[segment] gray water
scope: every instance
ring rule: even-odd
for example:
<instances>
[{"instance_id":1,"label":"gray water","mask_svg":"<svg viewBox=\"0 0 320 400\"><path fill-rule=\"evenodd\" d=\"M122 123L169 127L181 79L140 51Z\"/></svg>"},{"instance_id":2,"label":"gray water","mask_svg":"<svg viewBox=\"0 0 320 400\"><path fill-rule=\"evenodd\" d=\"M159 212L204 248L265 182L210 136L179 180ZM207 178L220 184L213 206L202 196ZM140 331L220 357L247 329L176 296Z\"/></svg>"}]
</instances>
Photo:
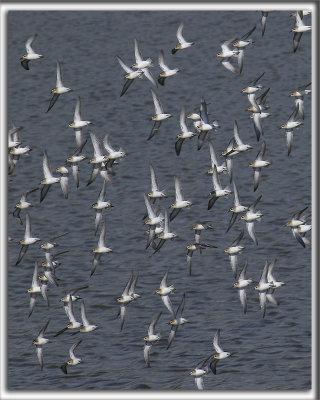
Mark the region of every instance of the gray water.
<instances>
[{"instance_id":1,"label":"gray water","mask_svg":"<svg viewBox=\"0 0 320 400\"><path fill-rule=\"evenodd\" d=\"M286 122L293 109L294 99L289 97L290 92L311 80L311 34L304 33L298 51L293 54L291 29L295 21L288 11L274 11L269 13L265 35L261 38L260 11L161 12L154 11L109 12L9 12L8 18L8 130L14 124L24 126L20 138L33 149L29 156L22 156L8 183L8 233L14 240L8 244L8 389L16 390L196 390L194 379L188 373L212 351L212 341L217 329L221 329L221 346L233 356L217 364L217 374L203 377L206 390L306 390L311 388L311 247L302 248L284 224L299 210L307 206L311 209L311 97L305 96L305 122L294 134L293 150L288 158L284 133L279 126ZM69 181L69 199L64 199L59 186L55 184L40 205L38 191L29 196L34 208L29 209L33 234L45 241L64 232L71 232L59 240L57 251L70 250L59 258L62 265L56 270L61 286L49 288L50 309L39 296L33 314L28 319L30 287L35 261L43 261L43 253L38 245L31 246L19 266L15 266L25 229L10 215L23 192L37 186L43 177L42 166L43 150L47 149L52 169L62 164L76 149L73 130L66 126L72 121L76 99L80 94L82 101L82 118L94 122L90 128L101 140L108 131L112 145L123 148L128 155L115 167L114 183L107 185L107 197L115 207L106 211L107 244L114 252L103 256L95 274L89 278L93 256L91 252L99 239L94 233L94 211L89 207L96 201L102 186L102 177L86 188L91 171L87 160L80 164L80 188L76 188L71 175ZM202 95L207 100L210 118L218 120L221 128L211 135L217 154L222 154L233 134L233 122L237 120L242 140L255 148L234 158L234 175L243 205L249 205L262 193L262 198L258 208L263 214L262 221L255 224L259 244L256 248L246 230L242 245L246 247L239 257L240 268L248 259L247 276L258 282L266 260L277 259L275 277L287 284L274 293L281 305L267 304L266 317L262 319L257 293L252 285L247 289L248 313L243 315L228 257L223 249L230 245L245 225L241 220L226 234L233 198L219 199L211 210L207 210L208 193L212 190L212 178L205 173L210 166L208 142L198 152L196 138L184 142L179 158L175 155L174 144L179 131L179 116L183 104L189 113L199 105ZM143 193L150 191L150 161L156 170L160 187L166 191L168 198L159 202L163 210L174 202L174 174L180 177L185 197L194 204L181 212L170 224L179 237L164 245L159 253L152 255L152 249L145 250L146 236L142 218L145 211ZM130 66L134 61L134 37L139 40L142 56L154 60L153 75L160 73L157 61L159 51L163 48L168 66L182 70L156 90L166 111L174 116L163 122L156 137L147 141L153 123L150 119L154 112L149 80L137 80L120 99L124 73L115 57L119 55ZM262 122L267 149L265 157L273 164L264 169L258 190L254 194L252 172L248 165L260 150L246 107L250 104L240 90L263 72L262 85L270 89L268 100L271 116ZM99 326L97 331L85 334L76 354L84 360L64 375L59 366L68 359L69 347L80 338L67 332L56 338L52 336L69 322L59 299L71 289L86 284L91 286L80 293L85 302L89 321ZM245 49L243 75L233 74L222 67L217 57L222 41L245 34L256 22L258 27L252 35L255 43ZM166 350L170 315L154 291L169 267L169 284L174 284L176 291L171 297L175 310L186 292L184 316L191 322L180 328L170 349ZM185 246L193 241L192 224L207 220L214 226L214 231L202 232L202 241L214 243L218 248L193 254L193 276L188 276ZM139 273L137 291L142 297L129 305L124 328L121 333L116 298L120 296L132 272ZM151 350L151 368L146 368L143 356L143 339L153 316L160 311L162 315L155 329L165 338ZM74 90L61 96L50 112L46 113L50 91L56 85L56 59L61 61L64 84ZM32 341L49 317L50 322L46 335L53 342L44 346L44 368L41 373ZM38 36L32 47L45 58L30 63L30 71L22 69L19 59L25 52L24 42L36 32ZM190 48L171 56L171 50L176 43L176 31L181 21L185 22L184 37L196 44ZM93 152L90 138L83 152L91 159ZM80 301L74 304L75 317L80 318ZM222 185L228 185L227 175L221 175Z\"/></svg>"}]
</instances>

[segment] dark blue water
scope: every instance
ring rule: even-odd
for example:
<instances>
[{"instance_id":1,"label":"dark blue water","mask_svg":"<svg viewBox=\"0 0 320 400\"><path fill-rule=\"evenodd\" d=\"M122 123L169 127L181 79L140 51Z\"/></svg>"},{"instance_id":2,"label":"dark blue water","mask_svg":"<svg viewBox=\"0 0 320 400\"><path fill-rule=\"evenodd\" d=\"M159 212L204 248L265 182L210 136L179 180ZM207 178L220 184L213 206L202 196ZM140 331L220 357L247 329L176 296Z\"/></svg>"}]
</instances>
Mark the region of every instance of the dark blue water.
<instances>
[{"instance_id":1,"label":"dark blue water","mask_svg":"<svg viewBox=\"0 0 320 400\"><path fill-rule=\"evenodd\" d=\"M260 12L238 11L176 12L139 11L125 12L9 12L8 18L8 129L14 123L25 126L20 136L23 143L33 149L29 156L22 156L8 183L8 234L14 239L8 246L8 389L13 390L195 390L195 383L189 372L212 351L212 341L217 329L221 328L221 346L234 355L219 363L216 376L210 374L204 378L206 390L306 390L311 388L311 247L302 248L285 225L293 213L307 206L311 209L311 97L305 96L305 122L295 133L292 153L288 158L284 133L279 126L286 122L293 109L294 99L289 97L290 92L311 80L311 34L304 33L298 51L293 54L291 29L295 21L288 11L270 11L264 38L260 30ZM114 148L122 147L128 155L115 168L114 183L107 186L107 199L112 201L114 208L106 211L107 245L114 251L104 257L91 279L92 249L99 239L94 234L94 211L89 207L96 201L102 186L101 176L87 188L91 167L86 160L80 164L80 188L76 188L71 175L69 199L64 199L59 186L54 184L43 203L39 204L38 191L29 196L35 207L30 210L33 234L45 241L64 232L71 232L59 241L59 251L70 250L60 258L62 265L56 270L61 286L49 288L50 309L39 296L33 315L28 319L30 286L35 262L44 260L39 245L31 246L19 266L14 265L20 251L18 241L24 237L24 227L17 224L11 214L22 193L38 185L43 176L42 167L43 150L47 150L52 168L62 165L75 149L74 131L66 126L72 121L76 99L82 97L82 118L94 122L90 128L101 140L108 131ZM255 148L234 158L234 175L243 205L249 205L262 193L262 199L257 209L263 213L262 221L255 224L259 244L257 248L246 232L242 244L246 247L239 257L240 266L248 259L248 277L258 282L265 262L277 258L275 277L287 284L274 293L281 305L268 304L266 316L262 319L257 295L252 286L247 289L248 311L244 316L236 289L228 257L224 251L246 225L241 220L226 234L233 198L219 199L211 210L207 210L208 194L212 189L212 178L206 174L210 161L208 142L198 152L195 138L185 142L178 158L173 145L179 131L179 116L183 104L189 113L200 104L201 96L206 98L210 118L218 120L221 128L211 136L217 153L222 154L233 134L233 122L237 120L242 140ZM164 245L159 253L152 255L152 249L145 250L146 236L142 217L145 211L143 193L150 191L149 162L154 165L161 188L166 190L168 198L160 203L163 209L174 202L174 174L180 177L185 197L193 202L192 208L181 211L170 225L179 237ZM182 70L157 90L165 111L174 116L163 122L156 137L147 141L153 123L150 119L154 112L150 82L145 79L135 82L120 99L124 73L115 57L119 55L130 66L134 61L134 37L139 40L142 56L154 60L153 75L160 73L157 63L159 52L163 48L168 66ZM70 369L67 376L58 367L68 359L69 348L79 337L67 332L56 338L52 336L68 322L59 298L71 289L89 283L89 288L81 293L86 305L89 321L101 328L83 336L83 341L75 352L84 362ZM271 116L263 121L266 158L273 164L263 170L259 189L253 193L252 170L248 166L260 149L247 109L248 99L240 90L264 71L260 84L269 89L268 102ZM177 290L171 297L175 309L186 292L185 317L191 322L180 328L170 350L166 350L170 315L154 292L169 267L169 284L174 284ZM222 41L245 34L256 22L258 27L252 35L255 43L245 49L243 75L233 74L222 67L217 57ZM193 255L193 276L187 276L186 245L193 241L192 224L204 220L211 221L215 231L203 231L203 240L219 246ZM120 334L117 299L121 294L132 271L139 272L137 291L142 297L129 306L124 328ZM153 316L160 310L162 314L156 329L165 339L151 349L151 369L146 369L143 357L143 339ZM61 62L64 84L74 90L61 97L50 112L46 113L50 91L55 86L56 60ZM32 341L48 318L50 322L46 336L53 341L44 347L44 368L41 373ZM19 59L25 52L24 42L35 32L39 33L33 48L45 58L30 63L30 71L22 69ZM176 31L182 19L185 23L184 36L196 45L171 56L171 49L176 43ZM90 139L83 152L89 159L94 155ZM81 318L79 302L73 305L76 317ZM222 185L228 185L227 175L221 175Z\"/></svg>"}]
</instances>

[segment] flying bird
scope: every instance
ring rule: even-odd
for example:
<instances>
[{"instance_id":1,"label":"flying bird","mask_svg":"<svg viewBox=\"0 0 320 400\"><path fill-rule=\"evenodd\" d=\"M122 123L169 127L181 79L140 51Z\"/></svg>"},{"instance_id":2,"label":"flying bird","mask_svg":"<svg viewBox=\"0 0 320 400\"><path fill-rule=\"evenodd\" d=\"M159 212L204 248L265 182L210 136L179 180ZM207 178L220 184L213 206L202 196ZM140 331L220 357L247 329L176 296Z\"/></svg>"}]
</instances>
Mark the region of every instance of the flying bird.
<instances>
[{"instance_id":1,"label":"flying bird","mask_svg":"<svg viewBox=\"0 0 320 400\"><path fill-rule=\"evenodd\" d=\"M164 86L166 78L167 78L176 74L180 71L178 68L172 69L169 68L166 63L165 63L163 50L160 50L159 61L159 65L162 71L159 75L158 79L159 85L160 83L163 87Z\"/></svg>"},{"instance_id":2,"label":"flying bird","mask_svg":"<svg viewBox=\"0 0 320 400\"><path fill-rule=\"evenodd\" d=\"M58 99L60 95L69 92L73 90L69 88L64 86L62 82L61 67L59 61L57 61L57 68L56 83L56 87L50 91L53 93L53 97L51 99L48 107L47 112L52 108Z\"/></svg>"},{"instance_id":3,"label":"flying bird","mask_svg":"<svg viewBox=\"0 0 320 400\"><path fill-rule=\"evenodd\" d=\"M29 245L35 244L37 242L41 240L40 238L32 237L31 228L31 221L30 216L27 212L26 215L26 222L25 233L24 238L19 241L21 245L21 247L19 255L15 265L19 264L26 253L28 249Z\"/></svg>"},{"instance_id":4,"label":"flying bird","mask_svg":"<svg viewBox=\"0 0 320 400\"><path fill-rule=\"evenodd\" d=\"M120 97L123 96L132 84L134 80L138 77L141 78L144 72L142 70L138 69L139 70L134 70L127 66L119 56L117 56L118 61L126 73L124 77L126 80L126 81L121 92Z\"/></svg>"},{"instance_id":5,"label":"flying bird","mask_svg":"<svg viewBox=\"0 0 320 400\"><path fill-rule=\"evenodd\" d=\"M35 60L41 58L43 58L43 55L42 55L35 53L32 47L33 43L37 36L37 34L36 32L33 36L28 39L25 45L27 53L21 57L21 64L24 69L29 70L29 63L31 60Z\"/></svg>"},{"instance_id":6,"label":"flying bird","mask_svg":"<svg viewBox=\"0 0 320 400\"><path fill-rule=\"evenodd\" d=\"M45 333L46 330L50 321L50 319L48 319L48 320L44 326L41 329L36 339L33 340L33 343L36 347L36 352L37 356L40 366L41 372L43 369L43 350L42 346L50 342L50 340L44 337Z\"/></svg>"},{"instance_id":7,"label":"flying bird","mask_svg":"<svg viewBox=\"0 0 320 400\"><path fill-rule=\"evenodd\" d=\"M174 54L179 50L185 49L194 45L194 42L187 42L184 38L182 34L184 27L184 23L182 22L179 26L176 35L179 43L171 50L172 54Z\"/></svg>"}]
</instances>

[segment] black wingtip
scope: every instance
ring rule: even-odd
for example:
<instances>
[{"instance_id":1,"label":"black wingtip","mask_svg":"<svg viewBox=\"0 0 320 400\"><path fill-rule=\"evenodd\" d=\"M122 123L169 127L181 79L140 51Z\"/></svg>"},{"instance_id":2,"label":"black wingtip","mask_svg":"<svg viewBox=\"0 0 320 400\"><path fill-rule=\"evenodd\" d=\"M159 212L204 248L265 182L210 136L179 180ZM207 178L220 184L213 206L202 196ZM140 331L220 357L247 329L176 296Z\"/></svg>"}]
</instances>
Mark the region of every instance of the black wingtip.
<instances>
[{"instance_id":1,"label":"black wingtip","mask_svg":"<svg viewBox=\"0 0 320 400\"><path fill-rule=\"evenodd\" d=\"M163 86L164 86L165 82L165 79L167 79L163 77L159 77L158 80L159 84Z\"/></svg>"}]
</instances>

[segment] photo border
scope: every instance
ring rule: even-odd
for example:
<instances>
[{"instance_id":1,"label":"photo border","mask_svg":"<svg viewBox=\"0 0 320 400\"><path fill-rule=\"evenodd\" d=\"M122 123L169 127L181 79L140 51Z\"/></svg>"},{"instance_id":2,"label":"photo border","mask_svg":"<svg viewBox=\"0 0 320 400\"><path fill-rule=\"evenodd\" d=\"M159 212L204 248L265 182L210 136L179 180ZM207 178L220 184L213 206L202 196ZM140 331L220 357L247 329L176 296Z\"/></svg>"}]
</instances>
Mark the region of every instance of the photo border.
<instances>
[{"instance_id":1,"label":"photo border","mask_svg":"<svg viewBox=\"0 0 320 400\"><path fill-rule=\"evenodd\" d=\"M317 378L319 374L319 252L318 248L319 240L318 210L319 206L319 112L319 25L319 5L318 1L304 2L248 2L243 3L234 1L196 3L192 2L138 2L108 2L98 1L91 3L70 2L66 3L59 1L47 3L38 1L30 3L26 1L14 2L3 0L0 5L1 31L1 75L0 79L1 91L0 127L1 133L1 165L0 169L1 177L1 241L0 245L1 267L0 277L1 281L1 334L0 349L1 353L0 368L0 398L4 400L9 399L58 399L67 398L71 400L92 399L193 399L267 399L319 399L319 384ZM8 186L7 163L7 98L8 94L7 79L7 14L9 10L35 11L40 9L45 11L56 10L90 11L99 10L151 10L180 11L181 9L190 11L213 10L253 10L269 9L276 10L312 9L312 160L312 267L312 389L308 391L205 391L120 391L38 391L7 390L7 303L8 229L8 217L7 190Z\"/></svg>"}]
</instances>

